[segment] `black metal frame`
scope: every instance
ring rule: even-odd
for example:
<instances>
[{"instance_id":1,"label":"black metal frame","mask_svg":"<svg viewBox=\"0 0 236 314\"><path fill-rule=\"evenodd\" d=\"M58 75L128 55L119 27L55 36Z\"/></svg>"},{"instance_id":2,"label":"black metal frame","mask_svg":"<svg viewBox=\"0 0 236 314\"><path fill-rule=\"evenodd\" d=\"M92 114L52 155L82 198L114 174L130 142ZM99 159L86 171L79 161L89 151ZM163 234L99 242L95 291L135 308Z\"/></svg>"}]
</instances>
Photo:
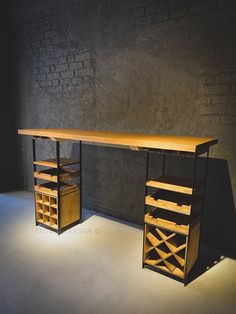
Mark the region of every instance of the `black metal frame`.
<instances>
[{"instance_id":1,"label":"black metal frame","mask_svg":"<svg viewBox=\"0 0 236 314\"><path fill-rule=\"evenodd\" d=\"M32 138L32 142L33 158L33 174L36 170L36 166L34 162L36 161L36 142L35 138ZM36 203L36 198L35 193L34 191L34 196L35 212L35 223L36 227L38 225L37 218ZM37 185L37 178L34 177L34 174L33 176L34 186Z\"/></svg>"},{"instance_id":2,"label":"black metal frame","mask_svg":"<svg viewBox=\"0 0 236 314\"><path fill-rule=\"evenodd\" d=\"M183 283L186 286L188 282L188 274L186 273L188 256L185 256L186 261L185 268L184 278L182 279L176 276L156 268L150 265L144 263L144 257L145 251L144 253L145 233L145 215L147 211L147 207L145 199L147 195L147 191L148 189L146 183L149 178L149 161L150 157L149 155L151 152L159 154L162 154L162 175L166 174L165 173L166 163L166 154L169 154L182 157L180 156L190 157L194 158L193 169L193 188L192 199L194 200L196 193L197 187L196 183L198 160L199 156L207 152L205 171L203 183L202 201L200 211L200 235L198 251L198 256L197 261L199 257L200 246L201 240L201 229L203 216L203 212L205 197L206 185L208 165L209 153L209 148L205 151L191 153L179 151L175 151L148 149L147 147L146 152L146 172L145 179L146 179L145 183L144 212L143 235L143 247L142 264L142 268L147 268L171 278ZM185 237L190 241L190 237L193 225L190 223L189 230L189 235ZM188 249L185 253L188 254ZM193 208L191 211L192 212Z\"/></svg>"},{"instance_id":3,"label":"black metal frame","mask_svg":"<svg viewBox=\"0 0 236 314\"><path fill-rule=\"evenodd\" d=\"M61 177L60 160L60 142L58 141L56 141L56 151L57 169L57 214L58 232L58 236L61 232L61 209L60 205L61 201L60 197L61 183Z\"/></svg>"},{"instance_id":4,"label":"black metal frame","mask_svg":"<svg viewBox=\"0 0 236 314\"><path fill-rule=\"evenodd\" d=\"M82 223L82 141L80 141L80 167L79 165L80 169L80 220Z\"/></svg>"},{"instance_id":5,"label":"black metal frame","mask_svg":"<svg viewBox=\"0 0 236 314\"><path fill-rule=\"evenodd\" d=\"M146 204L145 198L146 198L148 188L147 187L146 183L149 177L149 157L150 159L149 153L149 149L146 149L146 164L145 181L145 187L144 191L145 189L144 198L144 213L143 217L145 217L147 205ZM142 268L146 267L145 266L144 261L144 250L145 234L145 223L143 223L143 246L142 263Z\"/></svg>"},{"instance_id":6,"label":"black metal frame","mask_svg":"<svg viewBox=\"0 0 236 314\"><path fill-rule=\"evenodd\" d=\"M209 156L209 147L205 153L207 154L205 158L205 163L206 161L205 168L204 179L202 197L201 209L200 222L200 235L199 242L198 259L199 259L200 250L200 246L202 235L202 230L203 216L203 212L205 204L206 189L207 179L208 168Z\"/></svg>"},{"instance_id":7,"label":"black metal frame","mask_svg":"<svg viewBox=\"0 0 236 314\"><path fill-rule=\"evenodd\" d=\"M193 180L192 178L193 185L192 200L192 204L194 204L194 200L196 191L196 180L197 170L198 154L196 153L194 153L194 157L193 172ZM185 287L187 285L188 275L187 271L188 259L188 249L187 249L185 254L185 269L183 282ZM189 242L190 242L192 230L193 225L190 222L189 229L189 233L187 237L186 238L187 242L187 246ZM191 214L192 212L193 208L192 210L191 208ZM199 246L198 249L199 251Z\"/></svg>"},{"instance_id":8,"label":"black metal frame","mask_svg":"<svg viewBox=\"0 0 236 314\"><path fill-rule=\"evenodd\" d=\"M57 233L59 235L63 232L80 223L81 222L82 214L82 141L80 141L80 219L62 228L61 227L61 173L60 152L60 141L56 139L56 151L57 173L57 219L58 229L56 230L53 228L37 221L36 201L35 190L34 192L35 214L35 222L36 226L41 226L47 229ZM36 160L36 139L42 139L51 140L50 138L44 137L33 137L32 139L33 157L33 171L35 172L37 169L36 164L34 163ZM34 186L37 185L37 178L34 177Z\"/></svg>"}]
</instances>

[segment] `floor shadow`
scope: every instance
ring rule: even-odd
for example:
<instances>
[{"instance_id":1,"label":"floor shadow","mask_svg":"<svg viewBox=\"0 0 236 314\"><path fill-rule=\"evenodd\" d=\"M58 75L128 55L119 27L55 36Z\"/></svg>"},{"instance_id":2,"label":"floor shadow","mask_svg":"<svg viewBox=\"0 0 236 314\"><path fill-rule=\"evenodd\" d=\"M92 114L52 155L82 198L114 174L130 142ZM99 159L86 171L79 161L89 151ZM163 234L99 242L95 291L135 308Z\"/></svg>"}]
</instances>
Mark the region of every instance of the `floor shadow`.
<instances>
[{"instance_id":1,"label":"floor shadow","mask_svg":"<svg viewBox=\"0 0 236 314\"><path fill-rule=\"evenodd\" d=\"M227 160L212 158L210 158L209 161L205 200L205 205L203 209L203 215L202 232L201 243L217 248L220 250L235 254L236 250L236 219L234 199L228 164Z\"/></svg>"},{"instance_id":2,"label":"floor shadow","mask_svg":"<svg viewBox=\"0 0 236 314\"><path fill-rule=\"evenodd\" d=\"M210 269L225 259L225 255L221 252L218 250L202 245L200 249L199 256L199 258L197 262L193 267L189 274L188 279L188 284L196 279L202 275Z\"/></svg>"},{"instance_id":3,"label":"floor shadow","mask_svg":"<svg viewBox=\"0 0 236 314\"><path fill-rule=\"evenodd\" d=\"M216 249L203 245L200 248L199 257L198 261L196 263L193 267L188 276L187 284L191 283L193 281L211 269L222 261L226 258L226 256L223 252L223 251Z\"/></svg>"},{"instance_id":4,"label":"floor shadow","mask_svg":"<svg viewBox=\"0 0 236 314\"><path fill-rule=\"evenodd\" d=\"M203 216L201 232L201 243L203 244L200 249L199 258L189 275L188 284L206 272L219 263L227 257L236 259L236 219L234 197L227 160L214 158L210 158L208 166L208 174L206 186L205 205L203 209Z\"/></svg>"}]
</instances>

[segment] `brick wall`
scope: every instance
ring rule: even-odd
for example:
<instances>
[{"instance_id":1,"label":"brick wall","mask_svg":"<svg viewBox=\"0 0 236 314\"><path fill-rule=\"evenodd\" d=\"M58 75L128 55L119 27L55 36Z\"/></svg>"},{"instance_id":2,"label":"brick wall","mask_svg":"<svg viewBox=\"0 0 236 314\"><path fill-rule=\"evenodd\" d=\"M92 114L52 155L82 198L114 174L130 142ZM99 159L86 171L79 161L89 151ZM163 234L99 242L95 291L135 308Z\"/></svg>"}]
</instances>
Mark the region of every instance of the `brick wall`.
<instances>
[{"instance_id":1,"label":"brick wall","mask_svg":"<svg viewBox=\"0 0 236 314\"><path fill-rule=\"evenodd\" d=\"M21 62L27 62L31 61L31 66L33 66L32 77L34 85L34 94L63 93L64 96L71 97L73 93L78 90L85 89L94 85L94 71L92 65L92 55L90 50L81 51L67 47L58 49L59 37L59 31L58 20L61 15L61 9L53 7L53 8L27 16L17 22L18 36L18 51Z\"/></svg>"},{"instance_id":2,"label":"brick wall","mask_svg":"<svg viewBox=\"0 0 236 314\"><path fill-rule=\"evenodd\" d=\"M220 225L223 210L229 224L234 222L235 208L232 194L236 200L236 163L235 159L236 141L236 62L235 28L236 6L235 1L208 0L160 0L154 1L142 0L98 1L69 0L35 12L19 17L16 24L18 43L18 99L19 107L18 124L20 128L43 127L68 127L182 135L214 136L219 138L219 144L211 150L212 159L209 166L208 209L206 216L210 222L205 230L205 241L222 245L233 237L228 234L225 226L225 234L219 239L212 235ZM144 168L145 158L143 154L116 149L85 146L84 151L85 164L84 191L85 206L105 212L136 222L142 222ZM21 138L22 176L25 188L32 189L31 159L31 148L29 139ZM72 148L65 144L64 153L68 156L77 151L76 143ZM48 152L46 148L42 153L46 156Z\"/></svg>"}]
</instances>

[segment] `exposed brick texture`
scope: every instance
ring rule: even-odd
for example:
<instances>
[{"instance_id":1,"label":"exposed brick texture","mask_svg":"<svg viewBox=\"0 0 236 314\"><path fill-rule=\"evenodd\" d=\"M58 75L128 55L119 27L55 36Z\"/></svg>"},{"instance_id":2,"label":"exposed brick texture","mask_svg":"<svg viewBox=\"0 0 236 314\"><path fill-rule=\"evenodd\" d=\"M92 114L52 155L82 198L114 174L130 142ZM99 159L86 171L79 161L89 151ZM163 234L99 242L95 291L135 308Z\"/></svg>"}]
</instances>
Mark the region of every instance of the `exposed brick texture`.
<instances>
[{"instance_id":1,"label":"exposed brick texture","mask_svg":"<svg viewBox=\"0 0 236 314\"><path fill-rule=\"evenodd\" d=\"M83 85L87 87L84 83L91 85L94 80L94 74L91 66L92 62L91 60L92 56L91 52L87 51L80 51L75 49L72 53L68 52L68 48L61 50L59 54L58 53L56 44L58 33L58 23L54 8L53 7L51 14L42 12L38 15L25 17L23 20L19 20L17 27L19 30L19 50L20 56L24 59L27 57L33 57L32 60L34 68L34 78L38 87L34 93L64 93L67 97L71 96L70 92L77 89ZM87 75L92 77L88 80ZM79 77L81 79L74 79ZM34 21L32 26L32 20Z\"/></svg>"}]
</instances>

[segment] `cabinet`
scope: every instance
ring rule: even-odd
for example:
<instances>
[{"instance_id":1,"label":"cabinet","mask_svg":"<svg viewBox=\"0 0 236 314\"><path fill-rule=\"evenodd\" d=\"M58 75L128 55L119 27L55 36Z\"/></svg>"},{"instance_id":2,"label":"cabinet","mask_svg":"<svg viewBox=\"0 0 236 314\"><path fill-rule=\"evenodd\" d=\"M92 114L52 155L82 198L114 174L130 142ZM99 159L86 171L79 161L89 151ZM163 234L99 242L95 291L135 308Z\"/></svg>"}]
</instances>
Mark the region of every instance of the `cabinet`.
<instances>
[{"instance_id":1,"label":"cabinet","mask_svg":"<svg viewBox=\"0 0 236 314\"><path fill-rule=\"evenodd\" d=\"M79 222L81 218L81 195L80 191L81 177L81 160L75 160L63 158L60 158L60 142L55 140L56 146L56 159L36 160L36 141L43 138L33 137L33 168L34 182L35 204L35 218L36 224L56 232L59 234L73 226ZM80 184L73 182L73 179L80 177ZM73 166L79 166L80 169L73 168Z\"/></svg>"},{"instance_id":2,"label":"cabinet","mask_svg":"<svg viewBox=\"0 0 236 314\"><path fill-rule=\"evenodd\" d=\"M177 158L185 157L190 158L193 165L192 178L185 178L178 176L169 176L166 161L169 151L161 150L163 151L152 152L163 156L162 157L162 175L156 178L149 178L149 156L152 151L147 151L147 174L145 186L144 236L143 237L143 266L162 273L183 282L186 284L189 273L196 262L199 254L200 232L201 221L204 199L208 156L209 152L193 153L186 154L182 156L177 152L171 152L172 156L176 154ZM197 174L200 155L207 154L206 158L201 158L201 166L205 166L201 172L202 176L201 180L197 180Z\"/></svg>"}]
</instances>

